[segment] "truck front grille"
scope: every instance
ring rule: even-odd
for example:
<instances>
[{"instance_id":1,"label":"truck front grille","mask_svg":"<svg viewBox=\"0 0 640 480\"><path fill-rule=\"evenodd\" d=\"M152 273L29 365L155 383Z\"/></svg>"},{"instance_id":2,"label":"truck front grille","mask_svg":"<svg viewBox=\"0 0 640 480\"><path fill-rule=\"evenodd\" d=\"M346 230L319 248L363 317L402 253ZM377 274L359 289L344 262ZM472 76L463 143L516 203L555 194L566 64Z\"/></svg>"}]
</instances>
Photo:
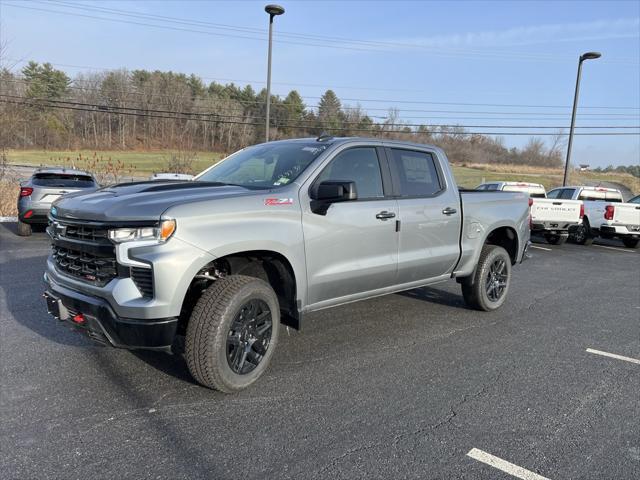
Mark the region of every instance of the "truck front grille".
<instances>
[{"instance_id":1,"label":"truck front grille","mask_svg":"<svg viewBox=\"0 0 640 480\"><path fill-rule=\"evenodd\" d=\"M66 225L64 236L67 238L83 240L105 244L109 244L108 235L108 229L104 228L97 228L92 226L78 225Z\"/></svg>"},{"instance_id":2,"label":"truck front grille","mask_svg":"<svg viewBox=\"0 0 640 480\"><path fill-rule=\"evenodd\" d=\"M53 251L53 258L59 271L66 274L99 286L104 286L111 280L117 276L117 267L115 255L111 256L98 256L79 249L69 248L54 244L52 247Z\"/></svg>"},{"instance_id":3,"label":"truck front grille","mask_svg":"<svg viewBox=\"0 0 640 480\"><path fill-rule=\"evenodd\" d=\"M130 276L133 281L143 297L148 298L152 298L154 294L153 276L153 272L151 268L131 267L130 272Z\"/></svg>"},{"instance_id":4,"label":"truck front grille","mask_svg":"<svg viewBox=\"0 0 640 480\"><path fill-rule=\"evenodd\" d=\"M78 223L61 219L56 219L48 226L48 232L52 240L52 257L59 272L77 279L100 287L105 285L118 276L118 268L114 246L108 238L108 227L104 225L87 223Z\"/></svg>"}]
</instances>

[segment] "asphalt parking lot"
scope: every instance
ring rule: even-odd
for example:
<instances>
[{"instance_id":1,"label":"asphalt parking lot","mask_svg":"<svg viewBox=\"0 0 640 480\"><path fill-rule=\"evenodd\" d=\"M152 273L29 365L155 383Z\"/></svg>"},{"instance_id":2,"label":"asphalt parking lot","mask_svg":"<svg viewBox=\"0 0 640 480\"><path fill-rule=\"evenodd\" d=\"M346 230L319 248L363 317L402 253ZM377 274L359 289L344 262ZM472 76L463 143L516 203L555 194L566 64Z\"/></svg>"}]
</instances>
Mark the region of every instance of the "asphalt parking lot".
<instances>
[{"instance_id":1,"label":"asphalt parking lot","mask_svg":"<svg viewBox=\"0 0 640 480\"><path fill-rule=\"evenodd\" d=\"M303 332L284 334L269 372L251 389L235 395L222 395L194 384L182 359L158 353L130 352L98 346L48 316L42 297L42 270L49 246L44 232L25 239L13 235L14 224L0 224L1 467L1 478L245 478L396 478L435 479L513 478L498 467L518 473L517 467L549 479L640 479L640 362L640 314L640 251L625 249L615 240L588 247L569 244L559 247L537 242L530 260L515 269L509 298L504 308L492 314L467 310L455 282L375 299L306 316ZM599 351L629 358L614 358Z\"/></svg>"}]
</instances>

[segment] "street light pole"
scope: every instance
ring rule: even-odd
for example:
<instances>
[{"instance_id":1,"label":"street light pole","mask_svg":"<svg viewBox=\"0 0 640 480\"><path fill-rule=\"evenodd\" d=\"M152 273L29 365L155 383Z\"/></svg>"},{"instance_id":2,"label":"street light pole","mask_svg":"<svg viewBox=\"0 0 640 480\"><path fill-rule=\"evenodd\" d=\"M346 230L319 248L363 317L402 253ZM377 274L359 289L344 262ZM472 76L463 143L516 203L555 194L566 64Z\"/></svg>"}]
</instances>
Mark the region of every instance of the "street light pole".
<instances>
[{"instance_id":1,"label":"street light pole","mask_svg":"<svg viewBox=\"0 0 640 480\"><path fill-rule=\"evenodd\" d=\"M265 8L266 13L270 15L269 22L268 54L267 79L266 119L265 132L265 141L269 142L270 113L270 102L271 80L272 47L272 32L273 20L276 15L281 15L285 12L284 8L278 5L267 5Z\"/></svg>"},{"instance_id":2,"label":"street light pole","mask_svg":"<svg viewBox=\"0 0 640 480\"><path fill-rule=\"evenodd\" d=\"M602 53L596 52L588 52L581 55L579 59L573 105L571 123L568 142L567 151L563 180L563 186L566 186L568 178L568 174L570 162L572 147L578 101L581 76L582 64L585 60L596 59L600 57Z\"/></svg>"}]
</instances>

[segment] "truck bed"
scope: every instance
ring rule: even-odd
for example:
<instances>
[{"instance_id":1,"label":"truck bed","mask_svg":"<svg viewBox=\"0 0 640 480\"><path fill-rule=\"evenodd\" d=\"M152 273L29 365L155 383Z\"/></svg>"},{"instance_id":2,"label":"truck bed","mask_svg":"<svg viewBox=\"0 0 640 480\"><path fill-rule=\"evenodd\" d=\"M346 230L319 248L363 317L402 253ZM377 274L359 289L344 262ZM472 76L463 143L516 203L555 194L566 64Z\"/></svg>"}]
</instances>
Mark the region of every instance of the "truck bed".
<instances>
[{"instance_id":1,"label":"truck bed","mask_svg":"<svg viewBox=\"0 0 640 480\"><path fill-rule=\"evenodd\" d=\"M463 224L461 230L460 244L461 248L461 257L454 273L461 276L470 274L477 263L486 233L500 227L509 227L513 229L518 237L518 241L529 238L529 227L528 220L529 214L528 195L521 192L483 191L460 189L460 198L463 214ZM510 221L505 219L516 219Z\"/></svg>"}]
</instances>

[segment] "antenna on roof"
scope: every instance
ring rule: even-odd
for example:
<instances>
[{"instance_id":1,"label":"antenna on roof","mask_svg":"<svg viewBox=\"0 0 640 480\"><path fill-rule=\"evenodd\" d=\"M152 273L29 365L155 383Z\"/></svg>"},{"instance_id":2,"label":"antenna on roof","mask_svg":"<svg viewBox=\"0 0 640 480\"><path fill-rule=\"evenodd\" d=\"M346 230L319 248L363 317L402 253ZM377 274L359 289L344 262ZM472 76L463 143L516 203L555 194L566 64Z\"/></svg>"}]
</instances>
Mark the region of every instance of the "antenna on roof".
<instances>
[{"instance_id":1,"label":"antenna on roof","mask_svg":"<svg viewBox=\"0 0 640 480\"><path fill-rule=\"evenodd\" d=\"M333 136L323 131L316 139L316 141L321 142L329 140L333 138Z\"/></svg>"}]
</instances>

